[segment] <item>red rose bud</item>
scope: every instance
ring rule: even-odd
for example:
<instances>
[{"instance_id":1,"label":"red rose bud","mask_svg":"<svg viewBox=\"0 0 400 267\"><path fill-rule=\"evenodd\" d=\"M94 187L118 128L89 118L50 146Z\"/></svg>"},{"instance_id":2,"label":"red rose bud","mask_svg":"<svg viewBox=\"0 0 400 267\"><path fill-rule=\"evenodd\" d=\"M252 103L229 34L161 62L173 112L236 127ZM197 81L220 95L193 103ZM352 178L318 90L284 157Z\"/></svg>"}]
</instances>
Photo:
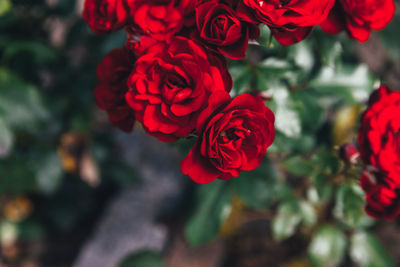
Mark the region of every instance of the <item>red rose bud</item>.
<instances>
[{"instance_id":1,"label":"red rose bud","mask_svg":"<svg viewBox=\"0 0 400 267\"><path fill-rule=\"evenodd\" d=\"M332 7L334 6L335 0L296 0L276 1L244 0L239 3L238 10L240 17L247 21L255 23L264 23L270 27L273 35L277 41L284 45L290 45L298 42L306 38L310 33L313 27L318 25L326 19Z\"/></svg>"},{"instance_id":2,"label":"red rose bud","mask_svg":"<svg viewBox=\"0 0 400 267\"><path fill-rule=\"evenodd\" d=\"M226 57L233 59L240 59L245 57L249 39L255 39L259 37L260 32L258 28L255 24L248 23L240 20L235 11L228 5L215 0L211 0L207 1L204 1L196 7L196 18L200 39L212 47L213 47Z\"/></svg>"},{"instance_id":3,"label":"red rose bud","mask_svg":"<svg viewBox=\"0 0 400 267\"><path fill-rule=\"evenodd\" d=\"M127 22L128 15L124 0L85 0L83 15L83 17L88 24L91 28L93 32L100 34L107 33L121 29Z\"/></svg>"},{"instance_id":4,"label":"red rose bud","mask_svg":"<svg viewBox=\"0 0 400 267\"><path fill-rule=\"evenodd\" d=\"M126 49L114 49L104 57L104 59L99 64L97 68L97 74L99 82L94 91L96 101L99 108L107 111L111 123L118 127L125 132L131 131L134 125L135 119L135 112L127 104L125 98L125 94L128 90L127 79L134 65L135 59L131 52Z\"/></svg>"},{"instance_id":5,"label":"red rose bud","mask_svg":"<svg viewBox=\"0 0 400 267\"><path fill-rule=\"evenodd\" d=\"M344 30L353 38L361 42L365 42L369 39L371 30L380 30L387 26L393 18L395 13L395 5L394 0L366 0L362 1L346 0L337 0L335 6L331 11L327 19L321 25L322 30L330 34L336 34Z\"/></svg>"},{"instance_id":6,"label":"red rose bud","mask_svg":"<svg viewBox=\"0 0 400 267\"><path fill-rule=\"evenodd\" d=\"M360 156L360 154L357 148L354 144L345 144L339 147L339 155L343 161L347 163L348 164L354 164L358 163Z\"/></svg>"},{"instance_id":7,"label":"red rose bud","mask_svg":"<svg viewBox=\"0 0 400 267\"><path fill-rule=\"evenodd\" d=\"M175 37L166 42L160 42L147 49L146 53L137 60L133 71L128 80L129 90L126 95L126 99L131 108L136 111L137 120L142 123L147 133L165 142L172 142L191 133L195 128L197 117L202 110L207 107L210 94L215 91L229 92L232 87L232 80L226 66L226 61L193 41L182 37Z\"/></svg>"},{"instance_id":8,"label":"red rose bud","mask_svg":"<svg viewBox=\"0 0 400 267\"><path fill-rule=\"evenodd\" d=\"M241 171L248 171L256 169L261 163L264 157L268 147L272 144L275 135L274 124L274 115L270 109L266 107L261 99L248 94L243 94L231 100L229 94L223 91L216 91L211 96L207 107L200 115L197 121L196 128L199 137L187 156L181 161L181 169L184 174L189 175L192 180L200 184L205 184L217 179L230 179L239 175Z\"/></svg>"},{"instance_id":9,"label":"red rose bud","mask_svg":"<svg viewBox=\"0 0 400 267\"><path fill-rule=\"evenodd\" d=\"M395 179L396 184L400 185L400 92L394 91L388 86L382 85L378 90L374 91L370 98L368 107L361 117L360 127L358 133L358 140L361 157L366 164L370 164Z\"/></svg>"}]
</instances>

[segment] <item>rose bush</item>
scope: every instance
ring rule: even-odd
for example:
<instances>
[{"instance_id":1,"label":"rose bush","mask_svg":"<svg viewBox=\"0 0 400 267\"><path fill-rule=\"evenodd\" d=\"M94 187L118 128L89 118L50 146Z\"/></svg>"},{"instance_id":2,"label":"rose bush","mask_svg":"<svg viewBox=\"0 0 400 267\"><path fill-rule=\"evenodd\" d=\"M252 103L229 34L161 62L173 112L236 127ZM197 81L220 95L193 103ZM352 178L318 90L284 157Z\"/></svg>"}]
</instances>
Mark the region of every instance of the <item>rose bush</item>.
<instances>
[{"instance_id":1,"label":"rose bush","mask_svg":"<svg viewBox=\"0 0 400 267\"><path fill-rule=\"evenodd\" d=\"M205 184L217 179L229 179L233 177L237 177L241 171L249 171L255 169L260 165L268 147L272 144L275 135L274 124L274 115L270 109L265 106L264 102L260 98L247 94L243 94L231 100L229 95L225 92L221 91L217 91L209 98L209 102L207 107L200 115L196 125L196 130L199 134L199 138L187 156L181 163L181 169L183 173L189 175L196 183Z\"/></svg>"}]
</instances>

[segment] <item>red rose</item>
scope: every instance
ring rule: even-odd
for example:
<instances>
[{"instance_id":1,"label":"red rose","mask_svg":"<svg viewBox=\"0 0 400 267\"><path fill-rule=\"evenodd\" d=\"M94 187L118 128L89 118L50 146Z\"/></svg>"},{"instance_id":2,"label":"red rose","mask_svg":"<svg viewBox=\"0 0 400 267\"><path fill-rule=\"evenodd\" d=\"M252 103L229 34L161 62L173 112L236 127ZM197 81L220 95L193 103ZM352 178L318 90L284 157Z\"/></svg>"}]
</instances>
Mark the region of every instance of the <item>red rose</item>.
<instances>
[{"instance_id":1,"label":"red rose","mask_svg":"<svg viewBox=\"0 0 400 267\"><path fill-rule=\"evenodd\" d=\"M125 100L125 94L128 90L127 83L127 79L133 67L135 59L129 51L125 49L115 49L106 55L97 68L97 74L99 82L94 91L97 104L100 108L107 111L111 122L122 130L128 132L132 130L135 120L135 113L127 104Z\"/></svg>"},{"instance_id":2,"label":"red rose","mask_svg":"<svg viewBox=\"0 0 400 267\"><path fill-rule=\"evenodd\" d=\"M126 24L128 15L127 12L126 7L123 0L86 0L84 6L83 17L88 24L91 28L93 32L100 34L118 30Z\"/></svg>"},{"instance_id":3,"label":"red rose","mask_svg":"<svg viewBox=\"0 0 400 267\"><path fill-rule=\"evenodd\" d=\"M146 34L157 40L165 40L171 37L183 27L184 17L184 9L179 7L175 1L167 0L150 1L146 0L136 0L132 1L127 1L130 9L131 25L133 28L141 34Z\"/></svg>"},{"instance_id":4,"label":"red rose","mask_svg":"<svg viewBox=\"0 0 400 267\"><path fill-rule=\"evenodd\" d=\"M196 131L200 134L199 138L187 156L181 163L181 169L183 173L189 175L192 180L200 184L205 184L217 179L229 179L233 177L237 177L241 171L249 171L255 169L260 165L268 147L271 145L274 139L274 115L270 109L266 107L261 99L248 94L243 94L231 100L229 94L222 91L214 92L209 99L209 103L206 109L200 115L196 125Z\"/></svg>"},{"instance_id":5,"label":"red rose","mask_svg":"<svg viewBox=\"0 0 400 267\"><path fill-rule=\"evenodd\" d=\"M367 41L369 38L371 30L381 30L393 19L395 11L395 5L393 0L366 0L362 1L346 0L337 0L335 7L331 11L326 21L321 24L321 28L326 32L331 34L335 34L340 32L346 30L352 38L362 42Z\"/></svg>"},{"instance_id":6,"label":"red rose","mask_svg":"<svg viewBox=\"0 0 400 267\"><path fill-rule=\"evenodd\" d=\"M226 67L226 63L223 58L218 57L193 41L182 37L175 37L166 42L161 42L150 47L136 62L134 70L129 78L128 83L130 90L126 95L127 102L136 112L138 121L142 123L148 134L152 135L165 142L172 142L191 133L194 129L199 112L206 107L208 99L212 91L231 91L232 81Z\"/></svg>"},{"instance_id":7,"label":"red rose","mask_svg":"<svg viewBox=\"0 0 400 267\"><path fill-rule=\"evenodd\" d=\"M400 92L394 91L387 86L383 85L371 95L368 108L362 116L358 136L361 158L368 164L370 164L383 171L390 177L399 177L394 183L400 186L400 96Z\"/></svg>"},{"instance_id":8,"label":"red rose","mask_svg":"<svg viewBox=\"0 0 400 267\"><path fill-rule=\"evenodd\" d=\"M400 190L398 187L394 187L394 188L387 184L387 180L392 180L385 176L382 172L376 171L364 171L361 180L361 186L366 193L366 202L367 202L365 210L368 215L374 218L380 219L393 220L400 214Z\"/></svg>"},{"instance_id":9,"label":"red rose","mask_svg":"<svg viewBox=\"0 0 400 267\"><path fill-rule=\"evenodd\" d=\"M289 0L283 1L273 0L242 0L238 11L245 20L266 24L271 27L272 33L277 40L279 42L284 45L290 45L298 42L306 38L311 31L313 26L318 25L325 20L334 4L334 0Z\"/></svg>"},{"instance_id":10,"label":"red rose","mask_svg":"<svg viewBox=\"0 0 400 267\"><path fill-rule=\"evenodd\" d=\"M259 34L259 30L257 26L240 20L233 9L229 6L227 4L221 3L217 0L213 0L209 1L205 1L196 7L196 19L200 37L203 41L210 45L215 47L220 53L229 58L234 59L240 59L245 56L248 44L249 37L252 39L258 38Z\"/></svg>"}]
</instances>

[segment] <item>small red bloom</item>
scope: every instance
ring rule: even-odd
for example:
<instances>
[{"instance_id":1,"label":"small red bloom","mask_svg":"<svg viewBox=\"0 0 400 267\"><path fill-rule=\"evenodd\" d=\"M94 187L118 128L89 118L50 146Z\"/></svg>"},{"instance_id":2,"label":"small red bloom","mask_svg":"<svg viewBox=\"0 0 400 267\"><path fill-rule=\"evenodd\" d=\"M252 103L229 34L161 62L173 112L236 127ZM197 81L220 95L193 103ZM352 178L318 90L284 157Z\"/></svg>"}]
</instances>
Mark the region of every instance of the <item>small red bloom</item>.
<instances>
[{"instance_id":1,"label":"small red bloom","mask_svg":"<svg viewBox=\"0 0 400 267\"><path fill-rule=\"evenodd\" d=\"M100 34L107 33L118 30L123 27L126 23L128 18L128 14L126 8L124 0L86 0L84 6L83 17L88 24L91 28L93 32Z\"/></svg>"},{"instance_id":2,"label":"small red bloom","mask_svg":"<svg viewBox=\"0 0 400 267\"><path fill-rule=\"evenodd\" d=\"M211 0L209 1L204 1L196 7L196 18L199 34L202 41L213 47L226 57L233 59L240 59L244 57L246 53L249 38L254 39L259 37L259 28L254 24L242 21L237 15L235 11L228 5L217 0Z\"/></svg>"},{"instance_id":3,"label":"small red bloom","mask_svg":"<svg viewBox=\"0 0 400 267\"><path fill-rule=\"evenodd\" d=\"M187 156L181 163L181 169L183 173L189 175L192 180L200 184L205 184L217 179L229 179L233 177L237 177L241 171L249 171L255 169L260 165L268 147L271 145L274 139L274 115L270 109L266 107L261 99L248 94L241 95L232 100L227 92L217 91L211 95L207 108L201 113L197 122L196 128L199 138Z\"/></svg>"},{"instance_id":4,"label":"small red bloom","mask_svg":"<svg viewBox=\"0 0 400 267\"><path fill-rule=\"evenodd\" d=\"M111 122L122 130L128 132L132 130L135 120L135 113L127 104L125 100L125 94L128 90L127 83L127 79L133 67L135 60L134 56L127 49L115 49L106 55L97 68L97 75L99 82L94 91L97 104L100 108L107 111Z\"/></svg>"},{"instance_id":5,"label":"small red bloom","mask_svg":"<svg viewBox=\"0 0 400 267\"><path fill-rule=\"evenodd\" d=\"M369 38L371 30L380 30L387 26L394 17L395 9L395 5L393 0L364 0L360 1L348 0L337 0L335 6L331 11L326 21L321 24L322 29L327 33L331 34L335 34L340 32L346 30L351 37L361 42L366 42Z\"/></svg>"}]
</instances>

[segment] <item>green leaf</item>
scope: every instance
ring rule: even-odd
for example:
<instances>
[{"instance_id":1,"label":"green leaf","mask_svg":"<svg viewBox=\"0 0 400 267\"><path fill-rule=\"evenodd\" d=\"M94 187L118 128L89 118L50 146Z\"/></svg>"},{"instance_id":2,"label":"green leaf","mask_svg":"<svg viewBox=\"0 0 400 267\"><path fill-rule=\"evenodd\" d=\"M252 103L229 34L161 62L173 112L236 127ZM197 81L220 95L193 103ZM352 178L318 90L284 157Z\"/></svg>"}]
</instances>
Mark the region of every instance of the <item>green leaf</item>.
<instances>
[{"instance_id":1,"label":"green leaf","mask_svg":"<svg viewBox=\"0 0 400 267\"><path fill-rule=\"evenodd\" d=\"M307 91L298 91L291 94L292 102L293 100L293 105L298 112L299 116L300 116L302 129L305 131L314 132L319 129L326 118L324 110L321 106L318 101L319 101L318 97Z\"/></svg>"},{"instance_id":2,"label":"green leaf","mask_svg":"<svg viewBox=\"0 0 400 267\"><path fill-rule=\"evenodd\" d=\"M277 108L275 112L275 125L276 129L283 133L288 137L293 138L298 138L302 133L300 117L298 112L295 108L289 93L288 89L282 85L277 85L272 88L272 94L273 102L275 102Z\"/></svg>"},{"instance_id":3,"label":"green leaf","mask_svg":"<svg viewBox=\"0 0 400 267\"><path fill-rule=\"evenodd\" d=\"M302 222L306 225L309 226L313 226L317 221L317 217L315 208L308 202L304 200L303 200L299 202L299 211L302 218Z\"/></svg>"},{"instance_id":4,"label":"green leaf","mask_svg":"<svg viewBox=\"0 0 400 267\"><path fill-rule=\"evenodd\" d=\"M317 76L310 82L310 86L317 92L324 95L335 96L339 97L340 99L344 98L348 103L354 103L367 100L373 87L375 81L371 75L368 69L365 65L360 65L354 66L346 65L336 70L331 67L323 67Z\"/></svg>"},{"instance_id":5,"label":"green leaf","mask_svg":"<svg viewBox=\"0 0 400 267\"><path fill-rule=\"evenodd\" d=\"M43 101L37 89L33 86L25 83L3 69L0 69L0 112L5 122L12 128L23 129L31 131L37 121L42 120L48 117L48 113L43 104Z\"/></svg>"},{"instance_id":6,"label":"green leaf","mask_svg":"<svg viewBox=\"0 0 400 267\"><path fill-rule=\"evenodd\" d=\"M325 174L326 175L332 175L337 173L339 169L339 159L336 153L332 149L325 146L321 146L318 150L313 156L311 160L313 165L318 167L321 173Z\"/></svg>"},{"instance_id":7,"label":"green leaf","mask_svg":"<svg viewBox=\"0 0 400 267\"><path fill-rule=\"evenodd\" d=\"M361 227L370 226L373 221L366 216L364 210L364 194L362 190L358 184L343 184L337 192L336 201L336 205L334 209L334 213L335 217L342 221L351 227Z\"/></svg>"},{"instance_id":8,"label":"green leaf","mask_svg":"<svg viewBox=\"0 0 400 267\"><path fill-rule=\"evenodd\" d=\"M163 265L162 257L159 253L152 251L144 251L136 253L135 253L128 256L119 264L119 267L162 267Z\"/></svg>"},{"instance_id":9,"label":"green leaf","mask_svg":"<svg viewBox=\"0 0 400 267\"><path fill-rule=\"evenodd\" d=\"M233 86L232 91L237 95L241 93L250 87L251 81L253 77L253 71L246 65L240 64L242 65L234 65L230 67L229 68L229 72L230 72L233 79Z\"/></svg>"},{"instance_id":10,"label":"green leaf","mask_svg":"<svg viewBox=\"0 0 400 267\"><path fill-rule=\"evenodd\" d=\"M24 158L13 155L14 153L8 157L4 159L0 160L0 196L7 193L14 194L19 194L36 189L36 181L34 175L33 169L29 162Z\"/></svg>"},{"instance_id":11,"label":"green leaf","mask_svg":"<svg viewBox=\"0 0 400 267\"><path fill-rule=\"evenodd\" d=\"M242 172L239 177L232 180L232 184L234 188L235 192L244 203L249 206L256 209L264 209L269 207L271 201L287 197L291 194L291 190L287 184L280 180L280 174L276 167L270 162L264 161L261 166L254 170L249 172Z\"/></svg>"},{"instance_id":12,"label":"green leaf","mask_svg":"<svg viewBox=\"0 0 400 267\"><path fill-rule=\"evenodd\" d=\"M294 175L302 177L310 175L313 171L313 167L310 161L305 159L299 155L295 155L287 158L282 162L282 166L290 173Z\"/></svg>"},{"instance_id":13,"label":"green leaf","mask_svg":"<svg viewBox=\"0 0 400 267\"><path fill-rule=\"evenodd\" d=\"M295 233L296 227L300 224L301 220L301 216L296 201L290 200L280 204L277 215L272 222L272 232L276 240L280 241L287 238L291 236Z\"/></svg>"},{"instance_id":14,"label":"green leaf","mask_svg":"<svg viewBox=\"0 0 400 267\"><path fill-rule=\"evenodd\" d=\"M315 266L337 266L340 264L344 257L347 243L345 235L338 229L331 226L324 225L314 235L309 248L309 255L312 261Z\"/></svg>"},{"instance_id":15,"label":"green leaf","mask_svg":"<svg viewBox=\"0 0 400 267\"><path fill-rule=\"evenodd\" d=\"M393 260L389 255L386 250L372 234L365 232L357 232L352 236L351 241L350 255L352 260L360 266L365 267L379 267L383 266L387 267L396 266Z\"/></svg>"},{"instance_id":16,"label":"green leaf","mask_svg":"<svg viewBox=\"0 0 400 267\"><path fill-rule=\"evenodd\" d=\"M3 119L0 116L0 158L7 156L12 147L13 143L13 134L5 123Z\"/></svg>"},{"instance_id":17,"label":"green leaf","mask_svg":"<svg viewBox=\"0 0 400 267\"><path fill-rule=\"evenodd\" d=\"M36 171L36 176L38 187L42 193L47 194L53 194L58 188L61 185L61 181L63 172L61 163L59 157L55 151L53 151L41 157L40 164L38 161L38 166L36 167L37 173Z\"/></svg>"},{"instance_id":18,"label":"green leaf","mask_svg":"<svg viewBox=\"0 0 400 267\"><path fill-rule=\"evenodd\" d=\"M185 226L185 233L188 240L191 245L196 246L209 241L216 237L219 232L221 226L228 216L231 209L231 201L232 197L227 181L217 180L199 188L197 196L197 205L194 213Z\"/></svg>"}]
</instances>

